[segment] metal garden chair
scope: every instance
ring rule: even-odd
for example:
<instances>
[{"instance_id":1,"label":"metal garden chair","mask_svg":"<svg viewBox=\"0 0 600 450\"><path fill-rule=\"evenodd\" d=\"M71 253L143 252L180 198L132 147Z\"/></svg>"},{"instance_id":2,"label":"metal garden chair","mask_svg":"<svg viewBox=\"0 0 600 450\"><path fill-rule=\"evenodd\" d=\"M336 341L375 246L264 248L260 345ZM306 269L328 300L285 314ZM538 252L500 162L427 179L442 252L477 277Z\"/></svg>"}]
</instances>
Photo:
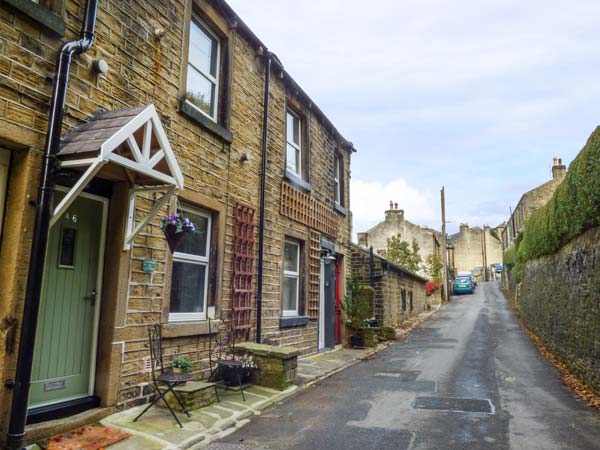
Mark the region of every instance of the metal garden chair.
<instances>
[{"instance_id":1,"label":"metal garden chair","mask_svg":"<svg viewBox=\"0 0 600 450\"><path fill-rule=\"evenodd\" d=\"M153 325L148 328L151 363L151 375L155 393L155 399L134 419L134 423L153 406L156 405L161 398L179 426L183 428L182 424L174 411L167 401L165 395L170 392L179 404L187 417L191 416L185 407L183 403L173 388L179 384L194 380L194 375L187 373L176 373L164 370L161 330L161 325ZM161 385L167 387L162 392L160 388Z\"/></svg>"},{"instance_id":2,"label":"metal garden chair","mask_svg":"<svg viewBox=\"0 0 600 450\"><path fill-rule=\"evenodd\" d=\"M235 338L234 333L229 334L225 323L221 322L213 334L211 319L209 319L209 359L210 375L208 381L218 383L219 387L228 390L238 390L241 394L243 401L245 401L243 374L245 370L249 370L244 366L244 361L236 360L235 349ZM228 382L224 379L225 372L234 373L233 379ZM231 344L230 341L230 336L233 336ZM216 398L220 401L218 394Z\"/></svg>"}]
</instances>

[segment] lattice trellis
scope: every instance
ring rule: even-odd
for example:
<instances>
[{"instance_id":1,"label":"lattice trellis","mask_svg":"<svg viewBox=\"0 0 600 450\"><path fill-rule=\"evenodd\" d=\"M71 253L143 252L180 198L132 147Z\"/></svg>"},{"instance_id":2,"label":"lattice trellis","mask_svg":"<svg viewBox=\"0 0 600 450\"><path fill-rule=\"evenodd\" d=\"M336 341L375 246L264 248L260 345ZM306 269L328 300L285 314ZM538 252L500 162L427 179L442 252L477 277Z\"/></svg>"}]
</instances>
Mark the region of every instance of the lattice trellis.
<instances>
[{"instance_id":1,"label":"lattice trellis","mask_svg":"<svg viewBox=\"0 0 600 450\"><path fill-rule=\"evenodd\" d=\"M303 224L330 236L336 237L339 229L339 221L337 216L333 209L304 193L299 191L286 182L282 182L281 195L281 214Z\"/></svg>"},{"instance_id":2,"label":"lattice trellis","mask_svg":"<svg viewBox=\"0 0 600 450\"><path fill-rule=\"evenodd\" d=\"M233 211L234 235L232 287L232 293L230 313L231 332L235 335L235 340L249 340L254 300L253 277L254 255L254 210L239 204Z\"/></svg>"},{"instance_id":3,"label":"lattice trellis","mask_svg":"<svg viewBox=\"0 0 600 450\"><path fill-rule=\"evenodd\" d=\"M320 268L320 234L311 230L310 235L309 264L309 277L308 314L309 319L318 319L319 313L319 308Z\"/></svg>"}]
</instances>

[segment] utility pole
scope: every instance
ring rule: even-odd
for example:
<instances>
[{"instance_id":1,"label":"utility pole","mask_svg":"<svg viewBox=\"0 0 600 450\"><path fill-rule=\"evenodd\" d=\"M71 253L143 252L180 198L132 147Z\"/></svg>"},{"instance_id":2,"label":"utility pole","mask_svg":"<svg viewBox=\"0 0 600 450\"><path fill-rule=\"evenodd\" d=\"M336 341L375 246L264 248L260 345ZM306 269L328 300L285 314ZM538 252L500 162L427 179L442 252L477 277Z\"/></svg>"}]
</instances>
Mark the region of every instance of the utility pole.
<instances>
[{"instance_id":1,"label":"utility pole","mask_svg":"<svg viewBox=\"0 0 600 450\"><path fill-rule=\"evenodd\" d=\"M484 224L483 229L482 251L483 267L483 281L488 281L488 277L487 258L487 252L486 231L486 227Z\"/></svg>"},{"instance_id":2,"label":"utility pole","mask_svg":"<svg viewBox=\"0 0 600 450\"><path fill-rule=\"evenodd\" d=\"M441 192L441 204L442 226L442 233L443 237L442 241L443 257L443 298L447 301L449 301L449 291L448 268L448 255L447 242L446 225L445 202L445 189L442 185Z\"/></svg>"}]
</instances>

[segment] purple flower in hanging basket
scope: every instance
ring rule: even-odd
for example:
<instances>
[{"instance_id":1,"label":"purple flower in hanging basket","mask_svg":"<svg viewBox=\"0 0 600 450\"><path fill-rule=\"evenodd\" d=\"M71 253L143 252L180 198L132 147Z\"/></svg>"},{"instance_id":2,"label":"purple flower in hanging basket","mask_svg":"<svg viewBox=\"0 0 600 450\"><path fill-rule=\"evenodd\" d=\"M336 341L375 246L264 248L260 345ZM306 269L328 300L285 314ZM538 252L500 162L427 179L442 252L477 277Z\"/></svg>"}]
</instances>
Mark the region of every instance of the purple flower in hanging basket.
<instances>
[{"instance_id":1,"label":"purple flower in hanging basket","mask_svg":"<svg viewBox=\"0 0 600 450\"><path fill-rule=\"evenodd\" d=\"M189 218L185 217L179 212L172 215L168 215L161 220L159 225L165 236L170 249L173 253L177 246L185 234L185 233L194 232L196 231L196 227Z\"/></svg>"}]
</instances>

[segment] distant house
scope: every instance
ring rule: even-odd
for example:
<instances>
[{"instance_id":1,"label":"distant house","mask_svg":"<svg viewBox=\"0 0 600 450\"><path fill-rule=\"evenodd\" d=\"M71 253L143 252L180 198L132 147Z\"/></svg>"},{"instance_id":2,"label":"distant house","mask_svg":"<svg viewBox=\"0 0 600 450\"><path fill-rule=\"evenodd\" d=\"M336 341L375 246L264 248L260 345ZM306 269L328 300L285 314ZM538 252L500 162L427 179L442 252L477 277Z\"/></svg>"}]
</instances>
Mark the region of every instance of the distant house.
<instances>
[{"instance_id":1,"label":"distant house","mask_svg":"<svg viewBox=\"0 0 600 450\"><path fill-rule=\"evenodd\" d=\"M404 210L398 208L398 204L390 201L390 209L385 212L385 220L376 225L367 231L358 233L358 246L365 248L373 247L375 253L384 256L387 250L387 243L389 239L395 236L399 236L401 240L410 243L414 240L419 244L419 254L424 262L429 255L433 254L442 255L442 233L431 228L417 225L405 219ZM424 277L424 273L421 269L418 274Z\"/></svg>"},{"instance_id":2,"label":"distant house","mask_svg":"<svg viewBox=\"0 0 600 450\"><path fill-rule=\"evenodd\" d=\"M523 230L526 218L535 210L545 205L550 199L559 185L564 179L568 170L560 158L554 157L552 169L552 179L541 185L527 192L522 195L510 218L502 235L502 247L505 250L513 246L514 241Z\"/></svg>"},{"instance_id":3,"label":"distant house","mask_svg":"<svg viewBox=\"0 0 600 450\"><path fill-rule=\"evenodd\" d=\"M477 226L469 228L468 224L461 224L459 232L448 236L448 250L449 266L452 273L456 274L461 271L471 271L477 276L479 280L483 280L484 267L487 271L487 275L484 279L490 279L490 277L495 271L495 266L502 263L502 246L500 238L504 229L504 223L494 228L487 226L482 228Z\"/></svg>"}]
</instances>

